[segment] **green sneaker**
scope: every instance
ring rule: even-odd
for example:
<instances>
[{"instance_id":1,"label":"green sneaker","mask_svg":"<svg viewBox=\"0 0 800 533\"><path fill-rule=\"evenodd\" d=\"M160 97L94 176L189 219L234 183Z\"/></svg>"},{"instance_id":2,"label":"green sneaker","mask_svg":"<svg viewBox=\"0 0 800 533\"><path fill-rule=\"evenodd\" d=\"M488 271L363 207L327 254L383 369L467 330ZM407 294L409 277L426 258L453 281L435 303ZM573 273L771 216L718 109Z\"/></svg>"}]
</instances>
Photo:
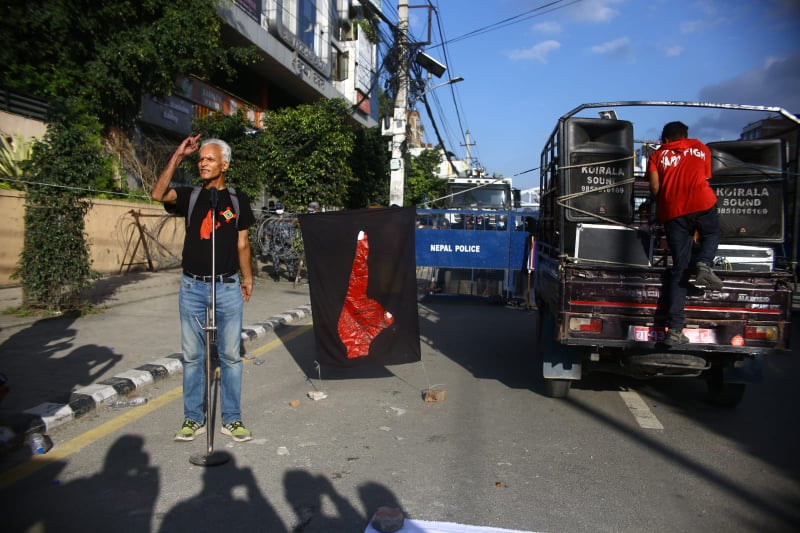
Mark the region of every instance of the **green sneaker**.
<instances>
[{"instance_id":1,"label":"green sneaker","mask_svg":"<svg viewBox=\"0 0 800 533\"><path fill-rule=\"evenodd\" d=\"M721 290L724 286L723 282L716 275L710 267L702 262L697 262L696 267L697 271L695 284L707 287L713 290Z\"/></svg>"},{"instance_id":2,"label":"green sneaker","mask_svg":"<svg viewBox=\"0 0 800 533\"><path fill-rule=\"evenodd\" d=\"M691 340L679 329L670 329L666 337L663 341L663 344L668 347L672 347L678 345L688 344Z\"/></svg>"},{"instance_id":3,"label":"green sneaker","mask_svg":"<svg viewBox=\"0 0 800 533\"><path fill-rule=\"evenodd\" d=\"M196 436L204 434L206 430L205 426L201 425L194 421L189 419L185 419L180 430L175 434L174 441L193 441Z\"/></svg>"},{"instance_id":4,"label":"green sneaker","mask_svg":"<svg viewBox=\"0 0 800 533\"><path fill-rule=\"evenodd\" d=\"M232 437L234 441L241 442L245 442L252 439L252 434L244 425L241 421L235 421L222 426L221 433Z\"/></svg>"}]
</instances>

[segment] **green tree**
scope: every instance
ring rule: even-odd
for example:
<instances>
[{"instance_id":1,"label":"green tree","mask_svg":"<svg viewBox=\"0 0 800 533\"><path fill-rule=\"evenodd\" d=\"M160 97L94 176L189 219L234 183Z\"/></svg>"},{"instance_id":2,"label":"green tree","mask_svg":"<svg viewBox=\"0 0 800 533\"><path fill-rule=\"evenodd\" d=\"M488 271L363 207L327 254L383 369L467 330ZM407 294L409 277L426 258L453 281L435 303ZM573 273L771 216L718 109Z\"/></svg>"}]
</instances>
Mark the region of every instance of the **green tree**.
<instances>
[{"instance_id":1,"label":"green tree","mask_svg":"<svg viewBox=\"0 0 800 533\"><path fill-rule=\"evenodd\" d=\"M216 113L193 121L193 131L202 135L201 140L209 138L219 138L225 141L231 146L232 152L231 162L227 176L226 182L238 190L242 190L252 199L258 199L267 185L265 178L263 156L263 132L255 129L254 125L247 118L242 110L238 110L235 114L231 115ZM192 169L192 173L196 175L196 156L188 163Z\"/></svg>"},{"instance_id":2,"label":"green tree","mask_svg":"<svg viewBox=\"0 0 800 533\"><path fill-rule=\"evenodd\" d=\"M371 128L360 128L355 131L355 146L349 162L356 180L349 189L347 199L343 207L351 209L373 206L388 206L389 174L389 164L391 155L386 146L386 139L382 136L380 126Z\"/></svg>"},{"instance_id":3,"label":"green tree","mask_svg":"<svg viewBox=\"0 0 800 533\"><path fill-rule=\"evenodd\" d=\"M29 305L58 308L73 305L90 275L82 218L91 202L80 200L94 190L113 190L117 184L100 149L99 134L131 136L143 94L166 95L173 93L177 77L192 74L210 80L232 79L240 65L256 61L257 53L255 47L226 47L221 42L222 22L216 11L222 6L232 6L232 0L185 0L179 3L156 0L116 0L98 3L85 0L27 0L23 2L3 1L0 13L0 78L8 88L45 98L53 109L70 109L68 122L63 113L51 123L43 143L36 144L31 181L38 183L29 187L25 220L26 237L19 272Z\"/></svg>"},{"instance_id":4,"label":"green tree","mask_svg":"<svg viewBox=\"0 0 800 533\"><path fill-rule=\"evenodd\" d=\"M441 161L441 152L437 150L429 150L425 149L416 157L408 156L404 193L404 204L408 206L421 206L425 203L429 208L443 207L439 201L436 205L430 203L444 196L447 181L436 176L436 171Z\"/></svg>"},{"instance_id":5,"label":"green tree","mask_svg":"<svg viewBox=\"0 0 800 533\"><path fill-rule=\"evenodd\" d=\"M220 6L233 4L231 0L185 0L177 3L158 0L118 0L98 3L85 0L27 0L23 2L3 2L3 11L0 15L0 78L11 88L25 91L52 100L67 97L83 101L89 114L97 116L105 127L116 126L129 131L138 112L143 94L165 95L173 93L176 75L194 74L205 77L215 73L231 78L238 64L255 61L254 48L222 47L220 39L222 22L215 10Z\"/></svg>"},{"instance_id":6,"label":"green tree","mask_svg":"<svg viewBox=\"0 0 800 533\"><path fill-rule=\"evenodd\" d=\"M81 110L64 108L58 111L58 115L52 119L43 140L34 144L30 167L30 181L26 193L24 246L15 276L22 282L25 306L63 311L82 307L81 294L88 285L91 276L89 251L86 239L84 218L91 206L91 201L86 198L86 187L112 178L112 167L109 158L103 154L99 123Z\"/></svg>"},{"instance_id":7,"label":"green tree","mask_svg":"<svg viewBox=\"0 0 800 533\"><path fill-rule=\"evenodd\" d=\"M319 100L313 104L278 110L267 114L264 121L263 147L264 151L264 169L269 191L283 203L289 211L303 210L310 201L317 201L326 206L343 206L347 203L349 189L355 180L349 163L354 147L355 132L346 121L350 109L342 99Z\"/></svg>"}]
</instances>

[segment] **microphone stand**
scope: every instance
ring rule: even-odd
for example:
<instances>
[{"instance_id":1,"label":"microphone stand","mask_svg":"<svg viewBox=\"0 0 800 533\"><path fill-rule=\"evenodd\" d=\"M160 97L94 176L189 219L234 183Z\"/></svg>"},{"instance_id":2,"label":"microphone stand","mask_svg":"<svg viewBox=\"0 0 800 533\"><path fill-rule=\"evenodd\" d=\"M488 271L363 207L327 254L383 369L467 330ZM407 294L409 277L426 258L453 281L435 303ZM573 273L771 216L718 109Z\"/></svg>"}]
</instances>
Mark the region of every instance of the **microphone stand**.
<instances>
[{"instance_id":1,"label":"microphone stand","mask_svg":"<svg viewBox=\"0 0 800 533\"><path fill-rule=\"evenodd\" d=\"M218 200L218 190L213 186L209 190L212 216L211 225L211 241L212 247L211 254L212 258L211 263L211 306L206 308L205 325L201 326L205 333L205 350L206 400L205 404L206 410L207 440L207 450L205 454L193 454L190 458L191 463L198 466L217 466L227 463L230 459L230 455L226 452L214 451L213 439L214 429L214 422L211 416L212 412L210 408L212 396L211 355L211 345L216 333L216 241L215 232L216 226L216 211Z\"/></svg>"}]
</instances>

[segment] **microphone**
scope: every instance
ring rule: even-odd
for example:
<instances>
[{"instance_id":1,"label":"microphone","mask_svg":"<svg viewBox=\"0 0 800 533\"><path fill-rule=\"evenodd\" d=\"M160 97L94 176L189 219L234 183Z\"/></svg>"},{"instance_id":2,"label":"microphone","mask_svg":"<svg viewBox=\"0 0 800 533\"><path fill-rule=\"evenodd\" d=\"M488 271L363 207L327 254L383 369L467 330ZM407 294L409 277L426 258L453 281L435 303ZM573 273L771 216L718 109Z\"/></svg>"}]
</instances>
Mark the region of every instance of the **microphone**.
<instances>
[{"instance_id":1,"label":"microphone","mask_svg":"<svg viewBox=\"0 0 800 533\"><path fill-rule=\"evenodd\" d=\"M210 202L212 209L216 210L217 205L218 201L218 191L216 187L212 187L210 190Z\"/></svg>"}]
</instances>

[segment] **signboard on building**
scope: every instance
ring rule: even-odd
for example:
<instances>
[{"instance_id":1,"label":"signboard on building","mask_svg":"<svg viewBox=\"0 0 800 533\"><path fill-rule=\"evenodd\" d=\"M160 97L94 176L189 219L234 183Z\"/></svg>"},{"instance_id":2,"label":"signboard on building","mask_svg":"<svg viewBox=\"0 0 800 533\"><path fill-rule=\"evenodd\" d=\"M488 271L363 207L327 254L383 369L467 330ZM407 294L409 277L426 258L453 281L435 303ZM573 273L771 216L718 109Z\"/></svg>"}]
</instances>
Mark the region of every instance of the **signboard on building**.
<instances>
[{"instance_id":1,"label":"signboard on building","mask_svg":"<svg viewBox=\"0 0 800 533\"><path fill-rule=\"evenodd\" d=\"M262 10L261 5L261 0L235 0L235 4L241 8L245 12L260 24L260 18Z\"/></svg>"},{"instance_id":2,"label":"signboard on building","mask_svg":"<svg viewBox=\"0 0 800 533\"><path fill-rule=\"evenodd\" d=\"M142 97L141 119L143 122L157 126L167 130L187 135L191 133L191 122L193 115L193 107L191 103L181 98L175 96L157 97L150 95L146 95Z\"/></svg>"},{"instance_id":3,"label":"signboard on building","mask_svg":"<svg viewBox=\"0 0 800 533\"><path fill-rule=\"evenodd\" d=\"M238 109L243 109L247 118L256 126L261 127L264 114L262 110L257 109L252 105L221 90L195 78L188 77L180 79L180 90L185 98L215 112L221 112L227 115L233 115Z\"/></svg>"},{"instance_id":4,"label":"signboard on building","mask_svg":"<svg viewBox=\"0 0 800 533\"><path fill-rule=\"evenodd\" d=\"M284 25L281 21L277 21L277 37L281 40L290 48L307 64L321 74L324 78L329 79L331 75L331 67L330 62L317 55L314 49L301 40L290 28Z\"/></svg>"}]
</instances>

